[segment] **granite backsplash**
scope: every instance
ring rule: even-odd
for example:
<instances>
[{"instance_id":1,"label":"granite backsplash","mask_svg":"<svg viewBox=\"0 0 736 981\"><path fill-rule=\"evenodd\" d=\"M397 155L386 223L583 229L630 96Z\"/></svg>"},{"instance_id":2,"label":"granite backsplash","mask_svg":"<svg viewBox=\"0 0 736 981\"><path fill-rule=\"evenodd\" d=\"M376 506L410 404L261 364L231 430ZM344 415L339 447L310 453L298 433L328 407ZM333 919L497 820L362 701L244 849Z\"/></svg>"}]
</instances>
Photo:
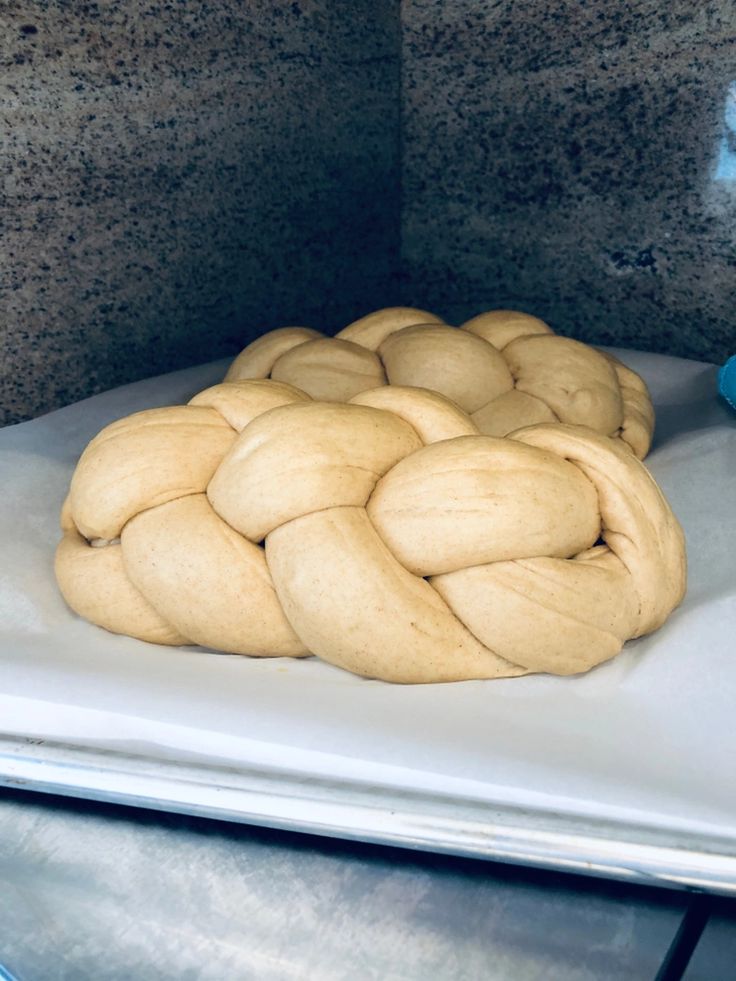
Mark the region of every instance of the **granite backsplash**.
<instances>
[{"instance_id":1,"label":"granite backsplash","mask_svg":"<svg viewBox=\"0 0 736 981\"><path fill-rule=\"evenodd\" d=\"M379 0L213 3L186 0L85 3L31 1L0 13L4 128L2 222L0 422L20 420L124 382L232 353L263 331L292 322L332 331L370 309L394 303L417 304L457 322L485 308L508 305L538 314L558 330L588 340L718 361L736 349L736 10L731 3L637 2L584 4L570 0Z\"/></svg>"},{"instance_id":2,"label":"granite backsplash","mask_svg":"<svg viewBox=\"0 0 736 981\"><path fill-rule=\"evenodd\" d=\"M395 2L352 0L347 17L340 5L311 0L285 3L112 0L100 3L30 0L0 12L4 132L2 222L0 421L13 422L131 380L226 355L266 330L292 322L336 330L370 307L391 303L398 256L399 17Z\"/></svg>"},{"instance_id":3,"label":"granite backsplash","mask_svg":"<svg viewBox=\"0 0 736 981\"><path fill-rule=\"evenodd\" d=\"M489 306L516 307L544 318L558 331L592 342L633 347L717 362L736 350L736 86L736 5L724 2L564 0L409 0L402 4L403 51L402 296L460 321Z\"/></svg>"}]
</instances>

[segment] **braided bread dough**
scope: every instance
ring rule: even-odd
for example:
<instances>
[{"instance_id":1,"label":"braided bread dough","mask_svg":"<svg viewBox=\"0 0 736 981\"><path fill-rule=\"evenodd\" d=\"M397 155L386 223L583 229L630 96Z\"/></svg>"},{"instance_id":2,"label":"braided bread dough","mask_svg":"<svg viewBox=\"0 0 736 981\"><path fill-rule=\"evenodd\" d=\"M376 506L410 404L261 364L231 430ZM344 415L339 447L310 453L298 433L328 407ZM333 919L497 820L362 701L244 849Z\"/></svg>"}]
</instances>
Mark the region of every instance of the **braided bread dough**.
<instances>
[{"instance_id":1,"label":"braided bread dough","mask_svg":"<svg viewBox=\"0 0 736 981\"><path fill-rule=\"evenodd\" d=\"M486 311L455 329L427 311L401 307L379 310L351 324L332 339L305 327L288 327L272 331L253 342L231 363L226 381L266 378L290 383L320 401L346 402L361 392L387 384L431 389L445 395L471 416L482 433L502 437L523 426L549 422L582 424L620 440L642 460L650 448L655 416L644 380L615 358L575 340L555 335L543 321L527 314L504 310Z\"/></svg>"},{"instance_id":2,"label":"braided bread dough","mask_svg":"<svg viewBox=\"0 0 736 981\"><path fill-rule=\"evenodd\" d=\"M551 423L524 428L505 439L480 434L471 416L441 394L412 387L380 386L354 394L348 403L318 402L282 380L227 381L198 394L189 405L143 411L106 427L86 448L76 469L62 515L63 538L56 555L56 574L64 597L76 612L106 629L162 644L194 643L230 653L298 657L311 653L362 676L409 683L518 676L529 672L578 673L617 654L625 640L657 629L680 601L686 588L683 532L651 476L620 439L612 439L581 426ZM386 327L379 319L368 325L377 341Z\"/></svg>"}]
</instances>

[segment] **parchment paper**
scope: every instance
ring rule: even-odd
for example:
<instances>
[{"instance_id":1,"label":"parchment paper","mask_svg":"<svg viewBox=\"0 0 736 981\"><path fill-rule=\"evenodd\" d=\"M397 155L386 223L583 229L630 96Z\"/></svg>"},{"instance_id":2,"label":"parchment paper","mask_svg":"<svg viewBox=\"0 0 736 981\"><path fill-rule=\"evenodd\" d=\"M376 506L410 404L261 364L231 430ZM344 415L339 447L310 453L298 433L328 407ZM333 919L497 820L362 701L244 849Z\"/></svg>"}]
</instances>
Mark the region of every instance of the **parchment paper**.
<instances>
[{"instance_id":1,"label":"parchment paper","mask_svg":"<svg viewBox=\"0 0 736 981\"><path fill-rule=\"evenodd\" d=\"M148 754L301 769L306 776L322 774L519 804L736 838L736 417L716 397L716 367L657 355L616 351L651 387L657 412L656 446L647 461L686 530L689 556L689 590L684 604L655 635L628 644L620 656L582 677L535 676L514 680L407 687L360 679L316 660L257 659L149 645L94 628L68 611L57 590L51 568L58 536L58 514L76 459L88 440L111 420L144 408L182 402L224 375L223 361L127 386L0 432L0 728L2 732L110 747L144 749Z\"/></svg>"}]
</instances>

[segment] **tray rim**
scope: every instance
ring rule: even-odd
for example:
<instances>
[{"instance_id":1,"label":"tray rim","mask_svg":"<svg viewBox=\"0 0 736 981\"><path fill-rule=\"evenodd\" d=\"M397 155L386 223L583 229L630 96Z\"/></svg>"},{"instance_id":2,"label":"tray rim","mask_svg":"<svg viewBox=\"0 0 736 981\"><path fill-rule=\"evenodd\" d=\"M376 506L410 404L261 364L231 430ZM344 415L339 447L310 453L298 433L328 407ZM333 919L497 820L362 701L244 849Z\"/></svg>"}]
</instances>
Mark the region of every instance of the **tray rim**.
<instances>
[{"instance_id":1,"label":"tray rim","mask_svg":"<svg viewBox=\"0 0 736 981\"><path fill-rule=\"evenodd\" d=\"M166 759L0 732L0 786L320 835L635 882L648 885L736 896L736 839L710 838L662 827L635 824L458 797L264 767L204 763L196 760Z\"/></svg>"}]
</instances>

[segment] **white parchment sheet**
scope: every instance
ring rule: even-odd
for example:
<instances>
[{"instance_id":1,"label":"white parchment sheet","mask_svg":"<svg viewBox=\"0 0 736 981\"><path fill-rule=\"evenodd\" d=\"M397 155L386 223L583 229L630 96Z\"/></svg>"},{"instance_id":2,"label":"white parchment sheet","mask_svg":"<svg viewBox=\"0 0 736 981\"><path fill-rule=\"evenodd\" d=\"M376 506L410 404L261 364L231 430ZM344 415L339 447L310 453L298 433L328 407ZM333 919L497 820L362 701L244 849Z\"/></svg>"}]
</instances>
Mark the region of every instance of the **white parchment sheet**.
<instances>
[{"instance_id":1,"label":"white parchment sheet","mask_svg":"<svg viewBox=\"0 0 736 981\"><path fill-rule=\"evenodd\" d=\"M628 644L621 655L584 676L569 679L539 676L510 680L407 687L363 680L315 660L258 659L160 647L109 634L77 618L65 606L55 586L51 561L59 537L58 515L76 459L88 440L107 422L143 408L183 402L224 375L223 361L121 388L0 432L0 732L148 753L271 767L433 792L469 794L478 799L635 821L736 840L736 417L716 396L716 367L657 355L620 351L615 353L647 379L658 411L655 447L647 462L686 529L689 559L689 591L682 606L656 635Z\"/></svg>"}]
</instances>

